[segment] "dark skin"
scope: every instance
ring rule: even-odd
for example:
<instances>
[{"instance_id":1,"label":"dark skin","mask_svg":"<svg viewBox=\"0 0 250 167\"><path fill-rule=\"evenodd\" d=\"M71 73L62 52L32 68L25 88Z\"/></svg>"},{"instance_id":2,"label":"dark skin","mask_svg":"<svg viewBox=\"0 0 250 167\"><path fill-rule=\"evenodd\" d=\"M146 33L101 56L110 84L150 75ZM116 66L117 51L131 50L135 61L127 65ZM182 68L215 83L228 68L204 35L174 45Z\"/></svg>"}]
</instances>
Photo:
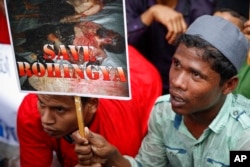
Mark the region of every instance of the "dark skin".
<instances>
[{"instance_id":1,"label":"dark skin","mask_svg":"<svg viewBox=\"0 0 250 167\"><path fill-rule=\"evenodd\" d=\"M173 58L172 65L170 71L170 88L171 100L172 108L175 112L184 116L184 122L190 132L195 138L199 138L200 136L216 116L224 102L227 94L231 92L235 87L238 81L238 80L235 76L222 85L220 85L220 74L212 70L209 63L202 60L200 56L196 55L203 52L194 48L187 48L185 45L181 44L178 48Z\"/></svg>"},{"instance_id":2,"label":"dark skin","mask_svg":"<svg viewBox=\"0 0 250 167\"><path fill-rule=\"evenodd\" d=\"M144 24L148 26L150 26L154 20L155 21L158 22L164 25L168 31L168 32L165 37L169 44L173 44L177 37L181 34L186 31L187 26L184 19L183 15L175 10L174 9L178 2L178 0L158 0L156 4L152 6L147 10L141 14L141 19Z\"/></svg>"},{"instance_id":3,"label":"dark skin","mask_svg":"<svg viewBox=\"0 0 250 167\"><path fill-rule=\"evenodd\" d=\"M79 129L78 128L75 103L74 98L73 96L50 95L44 95L40 94L39 96L38 94L38 109L40 113L41 117L41 123L43 127L45 132L49 134L49 135L57 138L62 137L69 134L77 129ZM88 125L92 120L97 109L98 101L98 100L94 98L90 98L84 103L82 103L82 112L84 113L84 117L85 125Z\"/></svg>"},{"instance_id":4,"label":"dark skin","mask_svg":"<svg viewBox=\"0 0 250 167\"><path fill-rule=\"evenodd\" d=\"M220 110L226 98L226 95L234 90L238 82L238 78L235 76L231 78L222 84L220 82L220 74L211 69L210 64L206 61L202 60L201 56L198 56L204 51L193 48L187 48L184 44L180 44L178 47L173 59L172 65L170 71L170 90L172 109L177 113L183 115L185 125L191 134L197 139L199 138L205 129L206 129L216 116ZM96 167L96 165L104 164L104 166L127 167L131 166L129 162L122 156L116 148L109 143L101 136L87 130L85 138L81 138L78 132L74 132L73 136L78 143L76 149L78 153L79 163L77 167ZM85 142L90 144L88 145L80 144Z\"/></svg>"}]
</instances>

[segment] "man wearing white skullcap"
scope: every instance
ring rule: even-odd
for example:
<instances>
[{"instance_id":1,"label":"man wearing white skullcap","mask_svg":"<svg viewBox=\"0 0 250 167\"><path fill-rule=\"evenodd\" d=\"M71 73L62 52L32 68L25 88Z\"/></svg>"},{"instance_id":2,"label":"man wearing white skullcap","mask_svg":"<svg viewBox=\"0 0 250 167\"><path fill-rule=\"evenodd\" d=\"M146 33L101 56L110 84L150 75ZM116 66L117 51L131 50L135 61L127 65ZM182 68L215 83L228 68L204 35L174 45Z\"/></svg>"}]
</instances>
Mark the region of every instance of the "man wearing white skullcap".
<instances>
[{"instance_id":1,"label":"man wearing white skullcap","mask_svg":"<svg viewBox=\"0 0 250 167\"><path fill-rule=\"evenodd\" d=\"M119 154L119 149L117 149L101 136L86 129L86 138L79 137L79 133L75 132L73 136L77 142L76 149L78 153L79 165L99 165L121 167L209 167L213 166L230 167L230 151L235 150L250 150L250 100L240 95L234 95L231 93L237 85L238 81L237 73L245 60L248 50L248 41L236 26L222 18L215 16L211 16L205 15L198 18L178 40L177 45L177 49L173 57L169 78L170 86L170 94L159 97L152 110L150 119L148 132L143 141L139 152L135 158Z\"/></svg>"}]
</instances>

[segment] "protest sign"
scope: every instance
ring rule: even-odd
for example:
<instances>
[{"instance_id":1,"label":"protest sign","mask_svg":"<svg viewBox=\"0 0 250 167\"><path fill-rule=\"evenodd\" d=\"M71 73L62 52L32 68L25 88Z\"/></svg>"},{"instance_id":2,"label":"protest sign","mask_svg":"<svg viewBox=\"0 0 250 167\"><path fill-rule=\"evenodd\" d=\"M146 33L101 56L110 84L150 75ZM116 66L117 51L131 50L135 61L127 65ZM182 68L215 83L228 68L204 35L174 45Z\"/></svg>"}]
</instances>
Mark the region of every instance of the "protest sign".
<instances>
[{"instance_id":1,"label":"protest sign","mask_svg":"<svg viewBox=\"0 0 250 167\"><path fill-rule=\"evenodd\" d=\"M19 1L11 0L7 2L7 9L9 25L11 32L11 39L12 41L19 87L22 92L33 92L38 93L71 95L91 97L97 97L115 99L130 99L130 86L129 69L126 39L126 33L124 11L124 1L118 0L108 0L104 1L90 0L75 1L75 0L64 1L52 0L43 0Z\"/></svg>"}]
</instances>

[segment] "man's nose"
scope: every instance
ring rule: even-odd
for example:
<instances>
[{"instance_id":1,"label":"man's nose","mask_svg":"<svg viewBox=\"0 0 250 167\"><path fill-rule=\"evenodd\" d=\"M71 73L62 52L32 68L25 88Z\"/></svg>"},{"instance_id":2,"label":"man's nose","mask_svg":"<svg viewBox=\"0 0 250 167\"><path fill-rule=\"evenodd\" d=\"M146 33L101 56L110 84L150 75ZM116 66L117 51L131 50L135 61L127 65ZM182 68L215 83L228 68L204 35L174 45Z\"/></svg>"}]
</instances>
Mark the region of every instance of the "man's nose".
<instances>
[{"instance_id":1,"label":"man's nose","mask_svg":"<svg viewBox=\"0 0 250 167\"><path fill-rule=\"evenodd\" d=\"M55 118L53 113L54 112L49 109L47 107L45 110L44 108L42 112L41 113L41 122L44 124L51 124L55 123Z\"/></svg>"},{"instance_id":2,"label":"man's nose","mask_svg":"<svg viewBox=\"0 0 250 167\"><path fill-rule=\"evenodd\" d=\"M171 81L173 86L176 88L178 88L182 90L186 90L187 86L187 77L188 77L186 73L185 72L181 72L179 73L174 75Z\"/></svg>"}]
</instances>

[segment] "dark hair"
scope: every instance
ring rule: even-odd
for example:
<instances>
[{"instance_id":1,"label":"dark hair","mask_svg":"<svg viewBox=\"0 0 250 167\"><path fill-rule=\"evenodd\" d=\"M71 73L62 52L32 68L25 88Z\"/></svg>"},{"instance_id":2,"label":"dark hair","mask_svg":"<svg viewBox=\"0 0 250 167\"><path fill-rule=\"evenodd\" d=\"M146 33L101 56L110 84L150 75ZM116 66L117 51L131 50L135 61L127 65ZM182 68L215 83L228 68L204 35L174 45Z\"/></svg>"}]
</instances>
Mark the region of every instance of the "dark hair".
<instances>
[{"instance_id":1,"label":"dark hair","mask_svg":"<svg viewBox=\"0 0 250 167\"><path fill-rule=\"evenodd\" d=\"M248 18L249 12L249 0L240 0L240 2L239 4L239 0L218 0L216 1L215 2L215 11L225 8L230 9L236 12L242 16L246 18Z\"/></svg>"},{"instance_id":2,"label":"dark hair","mask_svg":"<svg viewBox=\"0 0 250 167\"><path fill-rule=\"evenodd\" d=\"M238 18L244 23L247 21L247 18L243 16L239 13L231 9L227 8L223 8L215 10L215 12L227 12L232 16Z\"/></svg>"},{"instance_id":3,"label":"dark hair","mask_svg":"<svg viewBox=\"0 0 250 167\"><path fill-rule=\"evenodd\" d=\"M70 24L70 23L68 24L59 24L55 26L55 29L53 33L55 34L64 45L72 45L75 37L74 27L75 25L74 23Z\"/></svg>"},{"instance_id":4,"label":"dark hair","mask_svg":"<svg viewBox=\"0 0 250 167\"><path fill-rule=\"evenodd\" d=\"M81 95L81 100L84 105L87 101L88 101L89 97L82 97Z\"/></svg>"},{"instance_id":5,"label":"dark hair","mask_svg":"<svg viewBox=\"0 0 250 167\"><path fill-rule=\"evenodd\" d=\"M99 28L96 32L96 34L101 38L110 38L112 39L112 43L106 44L102 44L104 45L100 47L102 47L108 51L110 52L119 53L123 53L125 51L125 47L126 43L125 42L125 38L123 36L116 32L112 30L107 29L103 27Z\"/></svg>"},{"instance_id":6,"label":"dark hair","mask_svg":"<svg viewBox=\"0 0 250 167\"><path fill-rule=\"evenodd\" d=\"M221 79L220 84L221 86L226 81L232 77L236 75L237 75L237 71L233 64L216 48L206 41L197 35L193 35L183 34L178 39L176 45L177 43L177 45L181 43L185 45L186 47L190 48L194 47L202 51L202 54L200 55L203 60L208 62L211 66L211 69L220 74Z\"/></svg>"}]
</instances>

